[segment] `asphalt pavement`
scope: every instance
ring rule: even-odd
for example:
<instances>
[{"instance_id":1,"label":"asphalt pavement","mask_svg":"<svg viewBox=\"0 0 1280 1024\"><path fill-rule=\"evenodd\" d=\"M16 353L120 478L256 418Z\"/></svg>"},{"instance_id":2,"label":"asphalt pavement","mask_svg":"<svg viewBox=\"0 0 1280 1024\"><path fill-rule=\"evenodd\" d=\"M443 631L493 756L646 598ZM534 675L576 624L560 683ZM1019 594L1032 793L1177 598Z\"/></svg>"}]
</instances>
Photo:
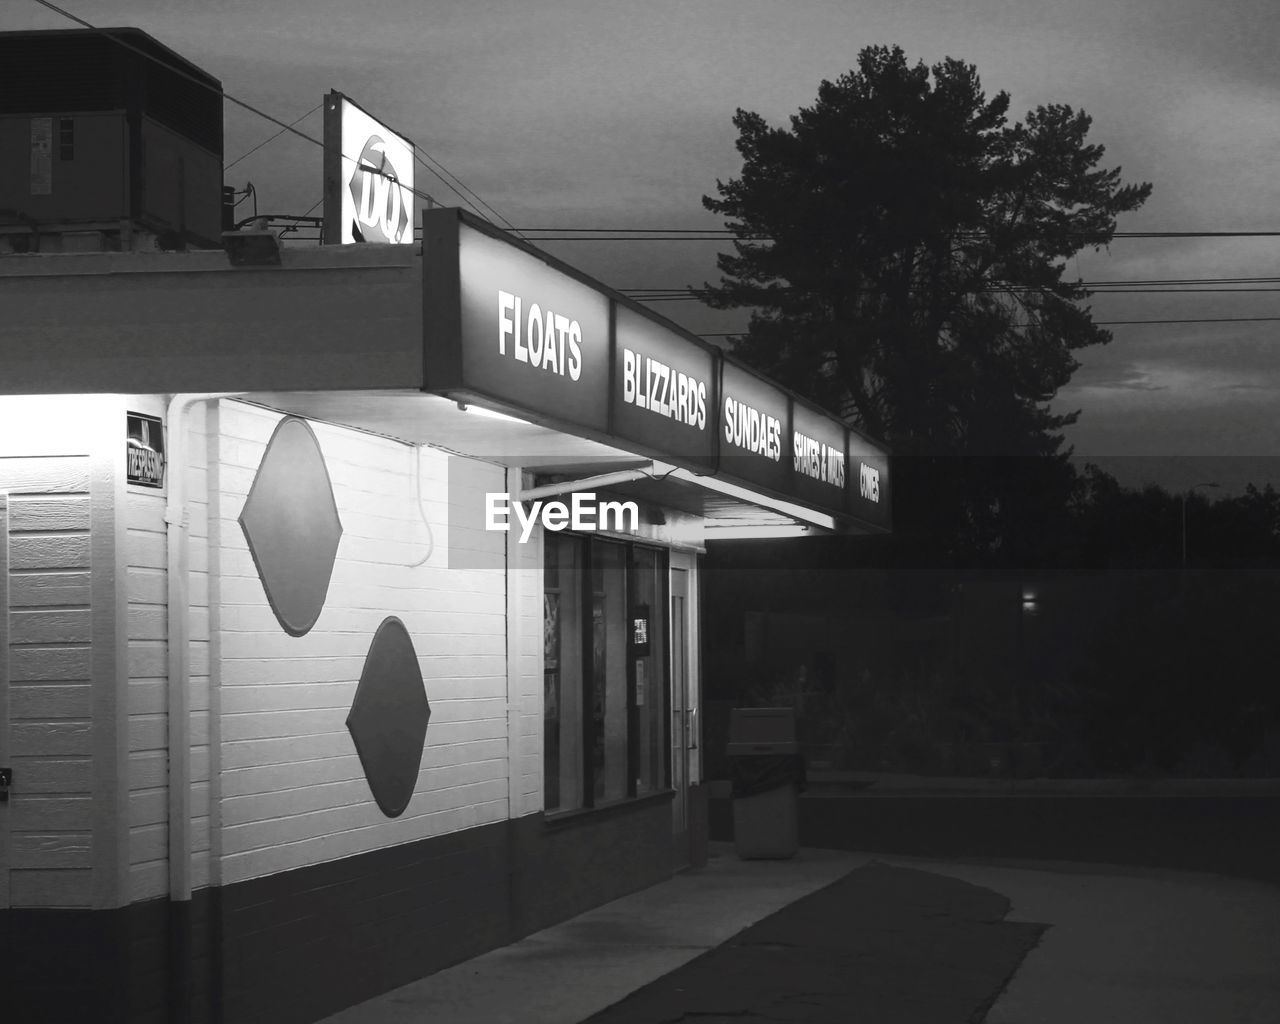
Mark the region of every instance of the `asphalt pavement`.
<instances>
[{"instance_id":1,"label":"asphalt pavement","mask_svg":"<svg viewBox=\"0 0 1280 1024\"><path fill-rule=\"evenodd\" d=\"M1216 875L1098 864L938 860L804 848L790 861L741 861L730 844L715 842L709 864L328 1018L329 1024L541 1024L856 1022L890 1024L1276 1024L1280 1013L1280 886Z\"/></svg>"},{"instance_id":2,"label":"asphalt pavement","mask_svg":"<svg viewBox=\"0 0 1280 1024\"><path fill-rule=\"evenodd\" d=\"M759 922L713 950L590 1018L591 1024L649 1024L696 1019L701 1022L812 1022L863 1021L891 1024L979 1021L1045 930L1040 924L1006 921L1010 902L999 893L935 873L874 862L859 866L843 878Z\"/></svg>"}]
</instances>

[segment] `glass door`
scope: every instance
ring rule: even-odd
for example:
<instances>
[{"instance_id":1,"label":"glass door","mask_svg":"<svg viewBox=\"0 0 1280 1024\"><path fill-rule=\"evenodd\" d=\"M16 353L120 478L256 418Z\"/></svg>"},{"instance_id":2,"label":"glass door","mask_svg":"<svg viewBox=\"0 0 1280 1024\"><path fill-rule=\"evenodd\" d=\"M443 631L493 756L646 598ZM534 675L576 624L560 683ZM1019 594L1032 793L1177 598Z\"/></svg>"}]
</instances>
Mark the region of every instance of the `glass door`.
<instances>
[{"instance_id":1,"label":"glass door","mask_svg":"<svg viewBox=\"0 0 1280 1024\"><path fill-rule=\"evenodd\" d=\"M544 812L556 813L589 809L664 791L670 786L668 686L667 559L664 551L608 540L550 533L544 539L543 606L544 734L543 757Z\"/></svg>"},{"instance_id":2,"label":"glass door","mask_svg":"<svg viewBox=\"0 0 1280 1024\"><path fill-rule=\"evenodd\" d=\"M687 797L689 780L689 732L690 722L689 699L688 612L688 571L673 567L671 574L671 741L673 804L673 829L677 864L686 864L689 859L689 833Z\"/></svg>"}]
</instances>

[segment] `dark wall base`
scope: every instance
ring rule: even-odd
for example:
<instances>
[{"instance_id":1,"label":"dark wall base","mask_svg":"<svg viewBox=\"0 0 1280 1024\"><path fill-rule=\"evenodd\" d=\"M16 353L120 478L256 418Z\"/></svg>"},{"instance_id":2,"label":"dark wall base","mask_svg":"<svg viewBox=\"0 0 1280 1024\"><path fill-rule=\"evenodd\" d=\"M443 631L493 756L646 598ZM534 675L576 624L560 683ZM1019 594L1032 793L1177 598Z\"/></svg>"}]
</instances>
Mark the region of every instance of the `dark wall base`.
<instances>
[{"instance_id":1,"label":"dark wall base","mask_svg":"<svg viewBox=\"0 0 1280 1024\"><path fill-rule=\"evenodd\" d=\"M128 922L124 911L96 913L82 911L9 909L0 912L0 948L5 952L0 974L4 988L3 1003L6 1017L34 1024L60 1024L65 1021L87 1019L89 1007L97 1007L97 1019L109 1024L126 1020L128 1011L125 988L111 983L123 975L127 964Z\"/></svg>"},{"instance_id":2,"label":"dark wall base","mask_svg":"<svg viewBox=\"0 0 1280 1024\"><path fill-rule=\"evenodd\" d=\"M514 877L516 895L514 921L518 935L528 934L671 876L672 816L669 793L657 798L556 821L533 815L511 822L518 869Z\"/></svg>"},{"instance_id":3,"label":"dark wall base","mask_svg":"<svg viewBox=\"0 0 1280 1024\"><path fill-rule=\"evenodd\" d=\"M305 1024L666 878L671 874L671 806L661 797L551 823L538 814L197 893L189 905L154 900L113 911L12 910L0 912L4 1019L31 1024Z\"/></svg>"},{"instance_id":4,"label":"dark wall base","mask_svg":"<svg viewBox=\"0 0 1280 1024\"><path fill-rule=\"evenodd\" d=\"M710 786L705 783L689 786L687 799L690 843L690 867L695 868L704 867L708 863L710 830L709 803Z\"/></svg>"},{"instance_id":5,"label":"dark wall base","mask_svg":"<svg viewBox=\"0 0 1280 1024\"><path fill-rule=\"evenodd\" d=\"M216 1020L214 894L202 889L189 903L175 904L161 898L109 911L26 909L0 910L0 948L5 952L0 970L4 990L0 1000L6 1019L32 1024L92 1021L96 1024L202 1024Z\"/></svg>"},{"instance_id":6,"label":"dark wall base","mask_svg":"<svg viewBox=\"0 0 1280 1024\"><path fill-rule=\"evenodd\" d=\"M496 824L223 887L222 898L224 1020L230 1024L303 1024L508 940L507 840L504 824Z\"/></svg>"}]
</instances>

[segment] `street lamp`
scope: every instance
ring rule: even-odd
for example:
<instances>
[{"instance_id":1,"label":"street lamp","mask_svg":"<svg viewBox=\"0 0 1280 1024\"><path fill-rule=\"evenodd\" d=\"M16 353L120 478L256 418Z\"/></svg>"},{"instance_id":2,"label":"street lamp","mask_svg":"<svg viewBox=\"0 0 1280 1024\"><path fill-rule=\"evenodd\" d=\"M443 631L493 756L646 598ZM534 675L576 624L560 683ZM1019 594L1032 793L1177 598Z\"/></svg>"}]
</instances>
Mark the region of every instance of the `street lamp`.
<instances>
[{"instance_id":1,"label":"street lamp","mask_svg":"<svg viewBox=\"0 0 1280 1024\"><path fill-rule=\"evenodd\" d=\"M1187 559L1187 539L1186 512L1187 498L1196 488L1219 488L1220 484L1216 482L1201 482L1193 485L1181 495L1181 568L1185 571Z\"/></svg>"}]
</instances>

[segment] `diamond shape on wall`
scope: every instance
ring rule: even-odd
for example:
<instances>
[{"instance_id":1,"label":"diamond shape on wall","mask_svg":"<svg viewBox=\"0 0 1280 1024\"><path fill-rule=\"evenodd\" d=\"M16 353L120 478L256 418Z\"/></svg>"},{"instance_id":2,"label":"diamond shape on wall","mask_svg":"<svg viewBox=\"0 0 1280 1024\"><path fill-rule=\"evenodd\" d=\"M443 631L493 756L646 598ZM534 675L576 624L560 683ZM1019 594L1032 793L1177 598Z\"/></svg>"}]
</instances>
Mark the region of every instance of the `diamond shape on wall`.
<instances>
[{"instance_id":1,"label":"diamond shape on wall","mask_svg":"<svg viewBox=\"0 0 1280 1024\"><path fill-rule=\"evenodd\" d=\"M407 806L415 788L431 712L414 646L406 628L399 618L392 616L383 620L372 641L346 723L350 732L375 801L387 817L399 816Z\"/></svg>"},{"instance_id":2,"label":"diamond shape on wall","mask_svg":"<svg viewBox=\"0 0 1280 1024\"><path fill-rule=\"evenodd\" d=\"M325 460L309 423L297 417L287 417L278 424L266 448L239 520L267 597L280 625L292 636L303 636L313 627L324 606L342 528Z\"/></svg>"}]
</instances>

